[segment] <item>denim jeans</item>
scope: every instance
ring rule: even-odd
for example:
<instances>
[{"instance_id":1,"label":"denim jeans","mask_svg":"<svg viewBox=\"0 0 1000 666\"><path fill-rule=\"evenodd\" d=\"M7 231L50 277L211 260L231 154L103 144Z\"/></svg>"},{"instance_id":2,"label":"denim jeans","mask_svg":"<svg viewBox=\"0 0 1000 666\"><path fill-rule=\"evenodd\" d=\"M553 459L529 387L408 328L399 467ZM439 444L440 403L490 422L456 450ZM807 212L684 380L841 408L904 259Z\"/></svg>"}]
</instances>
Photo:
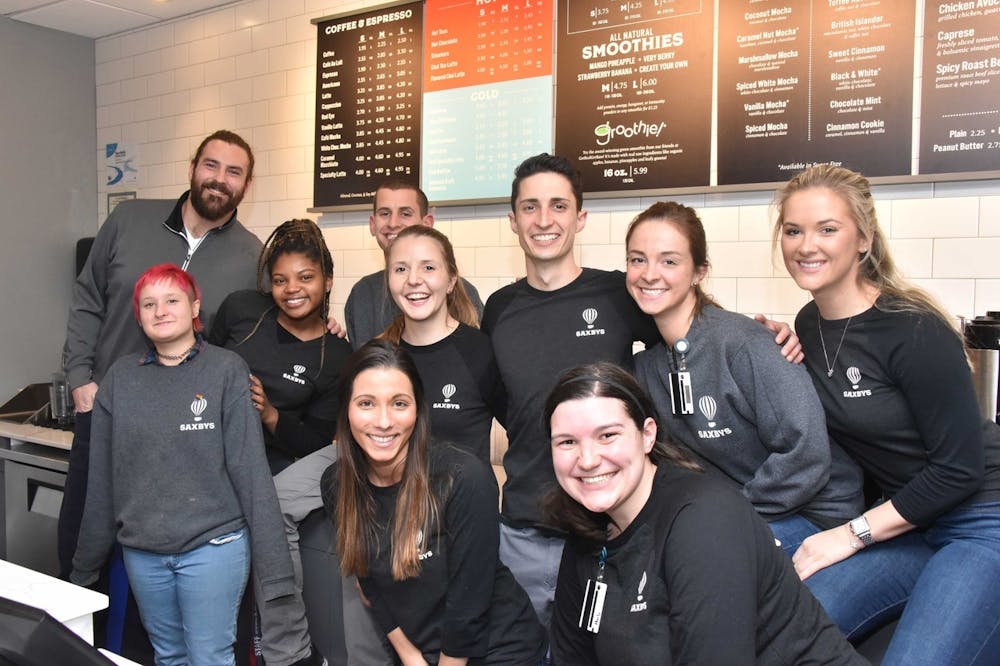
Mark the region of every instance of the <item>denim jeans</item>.
<instances>
[{"instance_id":1,"label":"denim jeans","mask_svg":"<svg viewBox=\"0 0 1000 666\"><path fill-rule=\"evenodd\" d=\"M231 666L235 664L234 649L238 609L249 574L250 560L248 530L244 529L219 537L188 552L177 554L160 554L129 548L123 549L126 568L142 619L152 642L157 666Z\"/></svg>"},{"instance_id":2,"label":"denim jeans","mask_svg":"<svg viewBox=\"0 0 1000 666\"><path fill-rule=\"evenodd\" d=\"M850 640L859 640L875 629L903 613L882 664L931 665L1000 664L1000 501L960 507L940 517L931 528L921 532L914 531L864 549L847 559L816 573L804 582Z\"/></svg>"},{"instance_id":3,"label":"denim jeans","mask_svg":"<svg viewBox=\"0 0 1000 666\"><path fill-rule=\"evenodd\" d=\"M793 515L785 518L770 522L768 524L775 538L784 552L791 557L806 538L821 531L819 527L800 515Z\"/></svg>"}]
</instances>

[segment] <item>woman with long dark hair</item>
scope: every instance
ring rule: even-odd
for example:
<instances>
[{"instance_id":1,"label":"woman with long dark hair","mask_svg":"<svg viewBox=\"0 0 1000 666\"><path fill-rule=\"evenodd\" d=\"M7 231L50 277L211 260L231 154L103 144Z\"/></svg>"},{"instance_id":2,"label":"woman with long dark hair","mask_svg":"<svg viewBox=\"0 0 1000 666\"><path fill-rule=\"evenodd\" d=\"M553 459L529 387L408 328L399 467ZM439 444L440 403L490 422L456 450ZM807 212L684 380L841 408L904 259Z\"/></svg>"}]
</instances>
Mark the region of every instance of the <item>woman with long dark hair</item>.
<instances>
[{"instance_id":1,"label":"woman with long dark hair","mask_svg":"<svg viewBox=\"0 0 1000 666\"><path fill-rule=\"evenodd\" d=\"M191 276L175 265L165 264L150 268L137 280L133 295L134 313L151 345L147 353L125 356L113 365L101 384L94 407L87 501L71 579L82 586L93 583L115 541L122 545L128 578L153 646L157 665L234 663L237 611L252 561L261 583L262 603L293 592L293 574L274 489L264 453L260 420L251 405L247 366L236 354L205 343L200 334L200 294Z\"/></svg>"},{"instance_id":2,"label":"woman with long dark hair","mask_svg":"<svg viewBox=\"0 0 1000 666\"><path fill-rule=\"evenodd\" d=\"M551 522L569 533L559 572L552 629L553 655L556 664L589 665L650 664L864 664L799 580L788 558L776 547L771 532L746 499L727 485L703 473L677 447L659 440L653 403L629 373L608 362L575 367L562 375L544 403L557 487L546 499L546 513Z\"/></svg>"},{"instance_id":3,"label":"woman with long dark hair","mask_svg":"<svg viewBox=\"0 0 1000 666\"><path fill-rule=\"evenodd\" d=\"M545 636L526 595L499 560L498 497L492 470L468 452L446 445L433 445L429 434L428 407L419 373L407 353L389 341L374 340L360 349L350 358L341 387L338 432L339 460L322 475L324 501L334 521L343 575L356 575L378 625L403 664L537 664L545 653Z\"/></svg>"},{"instance_id":4,"label":"woman with long dark hair","mask_svg":"<svg viewBox=\"0 0 1000 666\"><path fill-rule=\"evenodd\" d=\"M791 277L814 297L797 315L796 328L806 352L806 363L823 406L831 435L861 466L881 491L882 499L850 520L806 539L794 557L795 568L843 631L855 641L903 612L883 664L1000 664L1000 466L1000 427L979 415L966 355L950 318L929 296L899 275L878 222L869 180L857 172L826 164L807 169L790 180L777 194L778 217L773 233Z\"/></svg>"}]
</instances>

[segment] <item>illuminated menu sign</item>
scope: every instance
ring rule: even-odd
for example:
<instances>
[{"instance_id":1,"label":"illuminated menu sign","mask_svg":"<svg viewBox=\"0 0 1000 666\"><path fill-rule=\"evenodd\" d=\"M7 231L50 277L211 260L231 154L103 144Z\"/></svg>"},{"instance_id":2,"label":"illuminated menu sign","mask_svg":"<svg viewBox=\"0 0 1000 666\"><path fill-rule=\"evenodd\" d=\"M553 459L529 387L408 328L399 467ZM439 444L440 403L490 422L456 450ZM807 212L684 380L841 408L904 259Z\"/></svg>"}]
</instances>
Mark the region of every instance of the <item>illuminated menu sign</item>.
<instances>
[{"instance_id":1,"label":"illuminated menu sign","mask_svg":"<svg viewBox=\"0 0 1000 666\"><path fill-rule=\"evenodd\" d=\"M553 0L427 0L425 8L423 95L423 120L421 184L430 199L437 201L498 197L508 192L514 169L525 157L552 149L552 58Z\"/></svg>"},{"instance_id":2,"label":"illuminated menu sign","mask_svg":"<svg viewBox=\"0 0 1000 666\"><path fill-rule=\"evenodd\" d=\"M619 191L708 185L710 173L713 23L714 3L709 0L560 0L558 7L556 113L555 151L574 160L584 177L586 191Z\"/></svg>"},{"instance_id":3,"label":"illuminated menu sign","mask_svg":"<svg viewBox=\"0 0 1000 666\"><path fill-rule=\"evenodd\" d=\"M925 174L1000 169L1000 0L926 2L925 9L919 172Z\"/></svg>"},{"instance_id":4,"label":"illuminated menu sign","mask_svg":"<svg viewBox=\"0 0 1000 666\"><path fill-rule=\"evenodd\" d=\"M314 206L370 204L375 189L382 180L395 176L417 180L419 176L421 101L422 2L417 2L376 11L335 18L318 23Z\"/></svg>"},{"instance_id":5,"label":"illuminated menu sign","mask_svg":"<svg viewBox=\"0 0 1000 666\"><path fill-rule=\"evenodd\" d=\"M782 181L815 162L833 162L859 170L870 176L908 175L911 169L914 2L907 0L738 0L720 14L719 38L718 141L718 184Z\"/></svg>"}]
</instances>

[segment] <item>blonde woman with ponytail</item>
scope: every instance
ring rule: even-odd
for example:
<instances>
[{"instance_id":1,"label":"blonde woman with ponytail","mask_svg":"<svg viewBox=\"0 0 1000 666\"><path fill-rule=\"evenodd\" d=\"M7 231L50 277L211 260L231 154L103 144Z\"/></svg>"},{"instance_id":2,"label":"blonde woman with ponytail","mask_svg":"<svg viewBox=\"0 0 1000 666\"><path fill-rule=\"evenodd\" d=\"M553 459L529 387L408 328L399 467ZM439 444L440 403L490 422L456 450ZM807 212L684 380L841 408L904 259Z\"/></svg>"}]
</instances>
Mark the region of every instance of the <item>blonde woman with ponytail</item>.
<instances>
[{"instance_id":1,"label":"blonde woman with ponytail","mask_svg":"<svg viewBox=\"0 0 1000 666\"><path fill-rule=\"evenodd\" d=\"M778 192L775 237L792 278L813 297L796 318L796 329L805 350L806 363L826 413L830 436L856 460L879 489L882 498L852 520L806 539L792 560L797 571L847 637L855 641L902 613L883 664L1000 664L1000 458L1000 427L980 417L962 343L947 314L928 296L899 276L878 223L869 182L860 174L838 166L817 165L797 175Z\"/></svg>"}]
</instances>

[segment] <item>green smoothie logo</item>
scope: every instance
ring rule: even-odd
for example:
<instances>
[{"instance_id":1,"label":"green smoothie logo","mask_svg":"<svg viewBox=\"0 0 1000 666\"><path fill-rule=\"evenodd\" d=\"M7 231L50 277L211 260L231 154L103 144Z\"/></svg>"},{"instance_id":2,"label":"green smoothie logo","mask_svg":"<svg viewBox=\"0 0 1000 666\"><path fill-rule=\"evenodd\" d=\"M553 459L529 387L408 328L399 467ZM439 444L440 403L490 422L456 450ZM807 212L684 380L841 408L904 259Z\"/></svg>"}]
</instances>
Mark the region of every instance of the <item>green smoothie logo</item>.
<instances>
[{"instance_id":1,"label":"green smoothie logo","mask_svg":"<svg viewBox=\"0 0 1000 666\"><path fill-rule=\"evenodd\" d=\"M594 132L597 145L606 146L617 136L628 138L639 137L643 138L658 137L667 126L667 122L649 123L641 119L629 125L619 124L612 126L608 121L595 127Z\"/></svg>"}]
</instances>

